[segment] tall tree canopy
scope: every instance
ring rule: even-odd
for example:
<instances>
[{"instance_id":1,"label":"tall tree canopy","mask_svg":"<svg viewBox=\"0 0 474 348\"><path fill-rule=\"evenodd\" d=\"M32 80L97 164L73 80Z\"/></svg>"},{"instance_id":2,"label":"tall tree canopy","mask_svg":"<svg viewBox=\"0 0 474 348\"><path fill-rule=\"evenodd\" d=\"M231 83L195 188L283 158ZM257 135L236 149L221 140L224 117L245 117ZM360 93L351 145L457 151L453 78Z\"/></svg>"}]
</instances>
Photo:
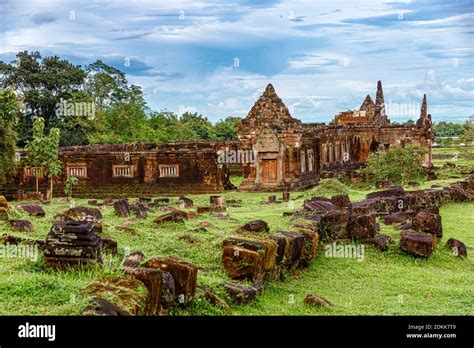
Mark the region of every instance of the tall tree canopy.
<instances>
[{"instance_id":1,"label":"tall tree canopy","mask_svg":"<svg viewBox=\"0 0 474 348\"><path fill-rule=\"evenodd\" d=\"M24 111L19 114L19 122L16 128L19 138L18 145L22 147L32 140L34 118L40 116L44 119L44 127L46 132L53 128L58 128L61 134L60 145L85 145L91 143L117 143L210 140L237 140L237 124L241 118L235 117L228 117L214 125L202 114L185 112L181 117L169 111L152 112L148 109L141 88L128 82L125 73L99 60L82 68L56 56L44 57L38 52L25 52L17 53L16 59L9 63L0 62L0 85L11 89L23 99ZM87 105L93 112L86 115L77 111Z\"/></svg>"},{"instance_id":2,"label":"tall tree canopy","mask_svg":"<svg viewBox=\"0 0 474 348\"><path fill-rule=\"evenodd\" d=\"M14 93L9 89L2 89L0 92L0 184L5 183L6 174L15 172L16 166L16 151L17 135L14 129L20 113L20 105Z\"/></svg>"},{"instance_id":3,"label":"tall tree canopy","mask_svg":"<svg viewBox=\"0 0 474 348\"><path fill-rule=\"evenodd\" d=\"M63 127L64 123L60 116L56 115L56 108L61 99L70 99L74 92L79 91L84 83L86 75L85 71L79 66L74 65L64 59L59 58L58 56L42 57L39 52L30 52L24 51L18 53L15 60L9 64L0 61L0 85L4 88L10 88L18 95L22 97L25 110L21 115L18 130L20 141L19 145L23 146L28 139L31 139L32 131L32 121L35 116L42 116L45 120L45 128L48 130L53 127Z\"/></svg>"}]
</instances>

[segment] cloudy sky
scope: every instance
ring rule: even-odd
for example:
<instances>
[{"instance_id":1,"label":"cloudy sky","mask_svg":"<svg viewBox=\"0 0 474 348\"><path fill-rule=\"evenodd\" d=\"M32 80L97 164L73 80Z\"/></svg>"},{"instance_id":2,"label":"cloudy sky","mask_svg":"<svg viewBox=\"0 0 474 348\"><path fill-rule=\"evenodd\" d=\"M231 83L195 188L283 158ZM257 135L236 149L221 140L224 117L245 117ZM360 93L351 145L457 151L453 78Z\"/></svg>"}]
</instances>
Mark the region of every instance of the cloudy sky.
<instances>
[{"instance_id":1,"label":"cloudy sky","mask_svg":"<svg viewBox=\"0 0 474 348\"><path fill-rule=\"evenodd\" d=\"M177 112L196 111L214 121L227 116L245 116L267 84L271 82L294 116L306 122L328 122L337 112L358 107L368 93L375 99L376 80L382 80L387 108L392 120L417 118L422 94L427 93L430 112L435 120L463 120L474 113L474 0L415 0L409 1L357 0L310 0L288 1L256 0L198 0L114 1L0 0L0 60L9 61L21 50L38 50L44 55L58 55L82 66L99 59L126 72L130 82L142 86L150 109L166 109Z\"/></svg>"}]
</instances>

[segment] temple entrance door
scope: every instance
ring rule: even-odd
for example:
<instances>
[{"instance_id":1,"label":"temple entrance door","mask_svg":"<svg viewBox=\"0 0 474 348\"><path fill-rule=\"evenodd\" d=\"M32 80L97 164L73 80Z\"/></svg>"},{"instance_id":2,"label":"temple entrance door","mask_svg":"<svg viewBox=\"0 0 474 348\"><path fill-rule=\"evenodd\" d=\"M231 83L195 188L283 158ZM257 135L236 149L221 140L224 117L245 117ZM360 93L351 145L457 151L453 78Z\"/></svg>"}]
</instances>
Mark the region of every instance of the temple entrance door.
<instances>
[{"instance_id":1,"label":"temple entrance door","mask_svg":"<svg viewBox=\"0 0 474 348\"><path fill-rule=\"evenodd\" d=\"M277 159L262 159L261 162L260 178L260 182L263 184L276 184L277 182Z\"/></svg>"}]
</instances>

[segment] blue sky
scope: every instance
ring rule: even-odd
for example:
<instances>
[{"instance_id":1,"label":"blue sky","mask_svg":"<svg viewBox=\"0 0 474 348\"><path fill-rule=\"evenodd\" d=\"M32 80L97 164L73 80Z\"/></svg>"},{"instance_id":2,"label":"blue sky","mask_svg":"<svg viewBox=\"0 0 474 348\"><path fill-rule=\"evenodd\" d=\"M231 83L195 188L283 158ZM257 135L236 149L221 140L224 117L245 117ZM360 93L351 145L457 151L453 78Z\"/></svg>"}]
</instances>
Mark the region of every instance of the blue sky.
<instances>
[{"instance_id":1,"label":"blue sky","mask_svg":"<svg viewBox=\"0 0 474 348\"><path fill-rule=\"evenodd\" d=\"M474 0L430 0L396 1L362 0L358 1L330 0L271 1L267 0L186 1L182 0L152 1L80 1L0 0L0 60L9 61L21 50L38 50L44 55L59 55L77 64L85 65L99 59L126 72L129 81L142 86L150 109L166 109L177 112L198 111L213 121L229 116L245 116L268 83L272 84L294 116L306 122L327 122L338 112L358 107L369 93L374 100L377 80L382 80L389 114L392 120L416 118L423 93L427 93L429 111L435 120L464 120L474 112Z\"/></svg>"}]
</instances>

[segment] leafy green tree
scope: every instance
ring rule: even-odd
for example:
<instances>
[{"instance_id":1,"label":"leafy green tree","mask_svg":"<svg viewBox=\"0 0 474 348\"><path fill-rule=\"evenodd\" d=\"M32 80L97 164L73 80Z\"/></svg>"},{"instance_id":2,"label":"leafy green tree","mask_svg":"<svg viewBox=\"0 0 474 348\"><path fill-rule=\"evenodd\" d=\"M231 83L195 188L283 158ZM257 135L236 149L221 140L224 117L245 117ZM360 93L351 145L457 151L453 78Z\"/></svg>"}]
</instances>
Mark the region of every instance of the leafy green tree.
<instances>
[{"instance_id":1,"label":"leafy green tree","mask_svg":"<svg viewBox=\"0 0 474 348\"><path fill-rule=\"evenodd\" d=\"M370 154L365 167L357 171L364 176L367 181L385 180L386 179L391 180L394 182L402 182L411 179L419 179L425 176L425 172L422 166L423 160L427 150L417 145L410 145L403 148L392 148L385 151L381 151Z\"/></svg>"},{"instance_id":2,"label":"leafy green tree","mask_svg":"<svg viewBox=\"0 0 474 348\"><path fill-rule=\"evenodd\" d=\"M216 140L216 135L212 123L205 117L200 114L194 113L186 112L181 115L180 121L183 127L188 127L196 133L198 137L197 139L187 139L190 140Z\"/></svg>"},{"instance_id":3,"label":"leafy green tree","mask_svg":"<svg viewBox=\"0 0 474 348\"><path fill-rule=\"evenodd\" d=\"M167 141L183 141L195 139L199 138L195 131L188 127L184 127L179 119L177 115L172 112L164 110L159 112L153 112L148 115L148 122L150 126L156 134L156 139L153 141L158 141L162 142Z\"/></svg>"},{"instance_id":4,"label":"leafy green tree","mask_svg":"<svg viewBox=\"0 0 474 348\"><path fill-rule=\"evenodd\" d=\"M464 129L462 134L461 135L460 139L462 144L464 144L465 145L459 147L459 150L463 153L465 157L469 159L474 160L474 115L471 115L464 125Z\"/></svg>"},{"instance_id":5,"label":"leafy green tree","mask_svg":"<svg viewBox=\"0 0 474 348\"><path fill-rule=\"evenodd\" d=\"M112 105L114 103L124 102L128 97L130 88L129 88L125 73L104 63L100 60L98 60L86 67L87 76L86 80L85 89L96 104L98 110L102 110L107 107Z\"/></svg>"},{"instance_id":6,"label":"leafy green tree","mask_svg":"<svg viewBox=\"0 0 474 348\"><path fill-rule=\"evenodd\" d=\"M57 104L62 100L69 100L72 94L80 90L83 86L86 75L85 71L79 66L74 65L64 59L59 58L58 56L42 57L39 52L30 52L24 51L18 53L15 60L8 64L0 61L0 85L5 88L10 88L18 95L22 97L25 109L25 112L21 114L17 130L20 140L19 146L23 146L27 140L31 139L33 118L37 116L42 116L45 120L45 129L48 130L54 127L61 127L63 116L57 115L56 110Z\"/></svg>"},{"instance_id":7,"label":"leafy green tree","mask_svg":"<svg viewBox=\"0 0 474 348\"><path fill-rule=\"evenodd\" d=\"M59 152L60 132L58 128L51 128L48 135L44 134L45 126L45 120L41 117L35 117L33 120L33 137L31 141L27 141L25 148L27 152L26 160L26 164L31 165L30 166L42 169L44 174L50 179L50 193L52 198L53 186L53 177L61 173L61 162L59 159ZM38 193L38 173L36 173L36 189Z\"/></svg>"},{"instance_id":8,"label":"leafy green tree","mask_svg":"<svg viewBox=\"0 0 474 348\"><path fill-rule=\"evenodd\" d=\"M16 167L16 151L17 135L14 129L17 122L20 111L20 105L14 93L9 89L2 89L0 92L0 184L4 184L7 174L15 173Z\"/></svg>"},{"instance_id":9,"label":"leafy green tree","mask_svg":"<svg viewBox=\"0 0 474 348\"><path fill-rule=\"evenodd\" d=\"M237 126L241 119L240 117L228 117L224 120L221 120L216 123L214 127L215 128L215 132L217 139L222 140L238 140L237 130Z\"/></svg>"},{"instance_id":10,"label":"leafy green tree","mask_svg":"<svg viewBox=\"0 0 474 348\"><path fill-rule=\"evenodd\" d=\"M441 122L436 122L433 127L434 128L435 136L438 137L451 137L460 136L463 131L463 127L464 128L462 123L449 122L443 121L439 121Z\"/></svg>"}]
</instances>

